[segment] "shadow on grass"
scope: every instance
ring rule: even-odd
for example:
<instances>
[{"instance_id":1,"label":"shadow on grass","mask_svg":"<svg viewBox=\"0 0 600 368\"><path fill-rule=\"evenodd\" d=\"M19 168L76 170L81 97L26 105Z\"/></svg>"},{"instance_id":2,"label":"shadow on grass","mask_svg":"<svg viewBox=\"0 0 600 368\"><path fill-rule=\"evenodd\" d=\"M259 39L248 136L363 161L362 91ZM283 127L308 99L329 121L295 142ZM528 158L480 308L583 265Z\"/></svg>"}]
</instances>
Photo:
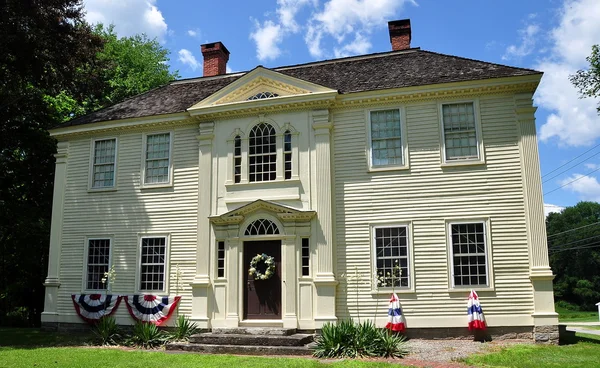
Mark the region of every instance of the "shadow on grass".
<instances>
[{"instance_id":1,"label":"shadow on grass","mask_svg":"<svg viewBox=\"0 0 600 368\"><path fill-rule=\"evenodd\" d=\"M600 335L588 334L581 332L567 331L564 326L560 326L560 345L570 345L580 343L578 342L583 342L596 344L600 344Z\"/></svg>"},{"instance_id":2,"label":"shadow on grass","mask_svg":"<svg viewBox=\"0 0 600 368\"><path fill-rule=\"evenodd\" d=\"M64 332L46 331L34 328L0 328L0 348L8 348L31 349L45 347L59 347L80 346L91 345L94 340L94 335L90 332Z\"/></svg>"}]
</instances>

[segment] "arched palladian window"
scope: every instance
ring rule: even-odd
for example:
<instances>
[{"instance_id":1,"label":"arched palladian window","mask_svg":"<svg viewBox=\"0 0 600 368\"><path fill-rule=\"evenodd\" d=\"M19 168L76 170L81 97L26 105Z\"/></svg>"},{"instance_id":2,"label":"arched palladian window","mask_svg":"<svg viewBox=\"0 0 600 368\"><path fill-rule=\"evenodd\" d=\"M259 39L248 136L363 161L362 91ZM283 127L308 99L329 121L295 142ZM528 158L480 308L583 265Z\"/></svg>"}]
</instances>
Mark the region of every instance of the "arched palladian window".
<instances>
[{"instance_id":1,"label":"arched palladian window","mask_svg":"<svg viewBox=\"0 0 600 368\"><path fill-rule=\"evenodd\" d=\"M241 142L241 138L238 134L234 139L234 182L236 183L240 183L241 181L241 163L242 159Z\"/></svg>"},{"instance_id":2,"label":"arched palladian window","mask_svg":"<svg viewBox=\"0 0 600 368\"><path fill-rule=\"evenodd\" d=\"M275 223L267 219L259 219L254 221L248 225L245 231L245 236L260 235L275 235L279 234L279 229Z\"/></svg>"},{"instance_id":3,"label":"arched palladian window","mask_svg":"<svg viewBox=\"0 0 600 368\"><path fill-rule=\"evenodd\" d=\"M285 176L284 177L286 180L291 179L292 175L292 135L290 130L286 130L284 134L284 172Z\"/></svg>"},{"instance_id":4,"label":"arched palladian window","mask_svg":"<svg viewBox=\"0 0 600 368\"><path fill-rule=\"evenodd\" d=\"M254 100L270 98L276 97L280 96L276 93L268 91L263 91L265 92L260 92L248 98L247 100Z\"/></svg>"},{"instance_id":5,"label":"arched palladian window","mask_svg":"<svg viewBox=\"0 0 600 368\"><path fill-rule=\"evenodd\" d=\"M249 182L271 181L276 180L276 150L276 133L274 127L267 123L259 123L252 128L249 135Z\"/></svg>"}]
</instances>

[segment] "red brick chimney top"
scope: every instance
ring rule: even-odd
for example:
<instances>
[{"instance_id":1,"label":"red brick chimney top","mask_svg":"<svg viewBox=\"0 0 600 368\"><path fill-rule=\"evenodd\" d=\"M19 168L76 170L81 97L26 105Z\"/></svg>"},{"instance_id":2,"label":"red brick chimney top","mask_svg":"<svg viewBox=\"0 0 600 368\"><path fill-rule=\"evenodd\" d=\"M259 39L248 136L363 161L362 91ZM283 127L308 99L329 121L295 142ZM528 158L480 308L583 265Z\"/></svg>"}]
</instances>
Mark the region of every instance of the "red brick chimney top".
<instances>
[{"instance_id":1,"label":"red brick chimney top","mask_svg":"<svg viewBox=\"0 0 600 368\"><path fill-rule=\"evenodd\" d=\"M204 62L203 63L203 76L212 76L221 75L226 73L226 66L229 59L230 52L227 49L220 40L219 42L210 43L201 45L201 51L203 55Z\"/></svg>"},{"instance_id":2,"label":"red brick chimney top","mask_svg":"<svg viewBox=\"0 0 600 368\"><path fill-rule=\"evenodd\" d=\"M402 19L404 20L389 21L388 24L390 39L393 51L408 49L410 48L411 38L411 28L410 19Z\"/></svg>"}]
</instances>

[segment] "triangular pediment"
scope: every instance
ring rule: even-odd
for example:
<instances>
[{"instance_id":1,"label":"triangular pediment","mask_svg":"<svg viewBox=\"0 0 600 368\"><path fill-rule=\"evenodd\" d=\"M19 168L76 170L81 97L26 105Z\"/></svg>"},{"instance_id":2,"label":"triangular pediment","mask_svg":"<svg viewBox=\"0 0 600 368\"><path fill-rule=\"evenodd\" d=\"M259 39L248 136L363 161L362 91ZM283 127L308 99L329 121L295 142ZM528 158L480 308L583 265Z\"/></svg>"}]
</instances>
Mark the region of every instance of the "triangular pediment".
<instances>
[{"instance_id":1,"label":"triangular pediment","mask_svg":"<svg viewBox=\"0 0 600 368\"><path fill-rule=\"evenodd\" d=\"M296 78L259 66L253 70L217 92L194 105L187 110L190 112L203 109L234 104L247 105L270 103L288 103L291 98L305 96L328 96L332 94L338 94L335 90Z\"/></svg>"},{"instance_id":2,"label":"triangular pediment","mask_svg":"<svg viewBox=\"0 0 600 368\"><path fill-rule=\"evenodd\" d=\"M211 216L210 221L216 225L233 224L239 224L248 216L258 212L266 212L278 218L283 222L290 221L298 221L296 222L310 221L315 216L316 212L314 211L302 211L273 202L262 200L260 199L218 216Z\"/></svg>"}]
</instances>

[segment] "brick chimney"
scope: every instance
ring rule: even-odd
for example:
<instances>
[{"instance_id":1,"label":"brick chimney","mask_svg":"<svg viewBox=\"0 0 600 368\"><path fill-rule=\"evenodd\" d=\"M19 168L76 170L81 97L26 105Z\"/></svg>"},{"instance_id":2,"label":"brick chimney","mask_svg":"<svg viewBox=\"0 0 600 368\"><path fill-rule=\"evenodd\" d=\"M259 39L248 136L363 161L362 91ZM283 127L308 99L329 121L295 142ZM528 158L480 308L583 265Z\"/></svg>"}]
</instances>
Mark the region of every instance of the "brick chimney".
<instances>
[{"instance_id":1,"label":"brick chimney","mask_svg":"<svg viewBox=\"0 0 600 368\"><path fill-rule=\"evenodd\" d=\"M219 42L205 44L201 45L201 51L203 55L204 62L203 63L203 77L221 75L226 73L226 65L229 59L230 52L227 49L220 40Z\"/></svg>"},{"instance_id":2,"label":"brick chimney","mask_svg":"<svg viewBox=\"0 0 600 368\"><path fill-rule=\"evenodd\" d=\"M409 49L411 41L411 28L410 19L402 19L404 20L389 21L388 25L390 40L392 46L392 50L395 51Z\"/></svg>"}]
</instances>

